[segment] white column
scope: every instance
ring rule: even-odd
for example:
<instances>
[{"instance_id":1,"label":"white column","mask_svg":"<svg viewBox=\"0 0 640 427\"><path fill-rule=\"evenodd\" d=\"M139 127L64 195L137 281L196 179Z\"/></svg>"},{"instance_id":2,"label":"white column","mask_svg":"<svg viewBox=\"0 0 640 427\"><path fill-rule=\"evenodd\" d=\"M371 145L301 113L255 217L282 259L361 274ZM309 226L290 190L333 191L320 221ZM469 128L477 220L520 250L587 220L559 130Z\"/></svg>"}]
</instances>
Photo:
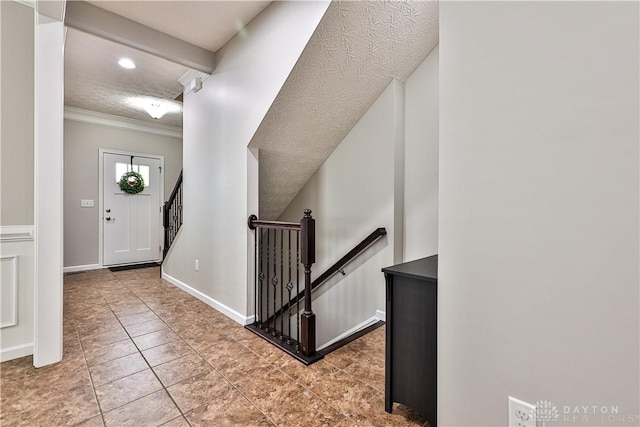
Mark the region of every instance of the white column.
<instances>
[{"instance_id":1,"label":"white column","mask_svg":"<svg viewBox=\"0 0 640 427\"><path fill-rule=\"evenodd\" d=\"M63 196L63 140L64 60L63 49L65 32L63 22L37 14L35 47L35 184L35 295L34 366L39 367L58 362L62 359L63 331L62 327L63 311L63 214L62 206Z\"/></svg>"}]
</instances>

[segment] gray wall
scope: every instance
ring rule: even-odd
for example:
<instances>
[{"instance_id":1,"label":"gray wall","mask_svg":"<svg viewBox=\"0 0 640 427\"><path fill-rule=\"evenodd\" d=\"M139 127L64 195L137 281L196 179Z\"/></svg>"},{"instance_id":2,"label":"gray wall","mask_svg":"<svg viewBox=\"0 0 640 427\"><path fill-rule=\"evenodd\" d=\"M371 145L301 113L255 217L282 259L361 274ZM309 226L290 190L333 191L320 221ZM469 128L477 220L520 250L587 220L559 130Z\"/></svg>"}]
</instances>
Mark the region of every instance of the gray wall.
<instances>
[{"instance_id":1,"label":"gray wall","mask_svg":"<svg viewBox=\"0 0 640 427\"><path fill-rule=\"evenodd\" d=\"M119 128L87 123L65 120L64 127L64 266L68 267L98 264L99 203L99 148L159 155L163 155L165 163L165 200L169 197L182 166L182 140L178 138ZM80 199L94 199L94 208L80 208Z\"/></svg>"},{"instance_id":2,"label":"gray wall","mask_svg":"<svg viewBox=\"0 0 640 427\"><path fill-rule=\"evenodd\" d=\"M346 276L336 274L314 293L313 309L317 317L317 343L320 347L332 342L346 332L381 317L386 309L383 268L394 264L394 255L405 248L404 258L396 262L401 262L420 258L437 253L438 175L438 49L437 46L405 82L393 81L350 131L280 216L280 220L299 222L305 208L311 208L316 221L316 243L317 261L313 268L312 278L319 275L378 227L386 227L387 235L368 249L345 268ZM375 167L363 166L363 159ZM399 145L404 148L404 154L396 149ZM397 197L404 189L404 200Z\"/></svg>"},{"instance_id":3,"label":"gray wall","mask_svg":"<svg viewBox=\"0 0 640 427\"><path fill-rule=\"evenodd\" d=\"M217 53L218 64L215 71L203 84L202 91L186 94L184 101L184 145L185 149L184 224L163 265L164 275L174 283L184 287L240 322L247 322L252 308L247 297L251 245L253 241L245 220L249 214L257 212L257 168L247 146L326 10L328 2L274 2L249 23L245 36L236 36ZM194 269L194 259L199 259L199 272Z\"/></svg>"},{"instance_id":4,"label":"gray wall","mask_svg":"<svg viewBox=\"0 0 640 427\"><path fill-rule=\"evenodd\" d=\"M403 234L404 246L403 261L409 261L436 254L438 250L438 88L439 48L437 45L423 62L405 82L404 133L405 142L404 165L404 228Z\"/></svg>"},{"instance_id":5,"label":"gray wall","mask_svg":"<svg viewBox=\"0 0 640 427\"><path fill-rule=\"evenodd\" d=\"M449 426L507 425L507 395L529 402L549 401L558 408L560 420L546 425L639 425L639 202L639 3L630 2L440 2L440 107L439 326L438 424ZM602 406L619 410L613 421L601 417ZM565 406L572 412L578 405L579 415L565 419ZM583 414L585 406L597 405L597 413Z\"/></svg>"},{"instance_id":6,"label":"gray wall","mask_svg":"<svg viewBox=\"0 0 640 427\"><path fill-rule=\"evenodd\" d=\"M34 153L34 13L33 8L11 1L0 1L1 15L0 36L1 74L0 165L0 179L2 183L2 189L0 193L0 225L31 225L34 221L34 163L33 159Z\"/></svg>"}]
</instances>

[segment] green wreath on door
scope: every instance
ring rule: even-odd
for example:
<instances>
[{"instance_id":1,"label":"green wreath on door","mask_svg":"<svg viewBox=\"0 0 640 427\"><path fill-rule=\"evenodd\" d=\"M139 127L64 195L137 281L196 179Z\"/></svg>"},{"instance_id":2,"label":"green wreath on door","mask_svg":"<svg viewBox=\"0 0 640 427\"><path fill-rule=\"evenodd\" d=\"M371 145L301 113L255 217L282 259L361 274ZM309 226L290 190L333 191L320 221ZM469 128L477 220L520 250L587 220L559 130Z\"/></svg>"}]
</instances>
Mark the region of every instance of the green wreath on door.
<instances>
[{"instance_id":1,"label":"green wreath on door","mask_svg":"<svg viewBox=\"0 0 640 427\"><path fill-rule=\"evenodd\" d=\"M139 193L143 191L145 187L143 178L138 172L130 171L123 174L119 182L119 188L124 192L130 194L135 194Z\"/></svg>"}]
</instances>

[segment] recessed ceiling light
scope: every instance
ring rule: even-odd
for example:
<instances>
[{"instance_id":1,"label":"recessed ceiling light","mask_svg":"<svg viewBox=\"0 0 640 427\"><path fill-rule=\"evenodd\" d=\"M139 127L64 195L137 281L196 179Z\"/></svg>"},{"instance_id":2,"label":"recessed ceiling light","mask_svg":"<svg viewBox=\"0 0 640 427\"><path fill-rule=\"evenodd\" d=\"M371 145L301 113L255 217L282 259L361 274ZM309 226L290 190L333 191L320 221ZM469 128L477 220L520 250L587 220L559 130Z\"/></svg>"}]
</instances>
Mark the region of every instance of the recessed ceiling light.
<instances>
[{"instance_id":1,"label":"recessed ceiling light","mask_svg":"<svg viewBox=\"0 0 640 427\"><path fill-rule=\"evenodd\" d=\"M128 58L121 58L118 62L119 65L124 68L129 69L134 69L136 68L136 64L130 59Z\"/></svg>"}]
</instances>

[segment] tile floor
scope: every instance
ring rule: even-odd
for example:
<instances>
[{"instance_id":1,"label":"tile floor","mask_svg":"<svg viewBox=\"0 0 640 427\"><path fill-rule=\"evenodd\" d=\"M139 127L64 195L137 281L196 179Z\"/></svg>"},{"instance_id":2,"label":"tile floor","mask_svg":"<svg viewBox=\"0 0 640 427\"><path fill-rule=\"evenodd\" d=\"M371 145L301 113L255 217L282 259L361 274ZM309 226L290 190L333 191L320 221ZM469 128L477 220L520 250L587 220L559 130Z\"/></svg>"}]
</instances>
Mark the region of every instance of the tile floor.
<instances>
[{"instance_id":1,"label":"tile floor","mask_svg":"<svg viewBox=\"0 0 640 427\"><path fill-rule=\"evenodd\" d=\"M428 424L417 413L397 404L392 415L384 412L384 328L379 329L330 354L323 360L309 367L304 366L205 304L160 279L158 267L111 273L108 269L65 275L64 310L64 357L61 363L38 369L33 368L30 356L0 364L0 426L19 426L217 426L410 426Z\"/></svg>"}]
</instances>

